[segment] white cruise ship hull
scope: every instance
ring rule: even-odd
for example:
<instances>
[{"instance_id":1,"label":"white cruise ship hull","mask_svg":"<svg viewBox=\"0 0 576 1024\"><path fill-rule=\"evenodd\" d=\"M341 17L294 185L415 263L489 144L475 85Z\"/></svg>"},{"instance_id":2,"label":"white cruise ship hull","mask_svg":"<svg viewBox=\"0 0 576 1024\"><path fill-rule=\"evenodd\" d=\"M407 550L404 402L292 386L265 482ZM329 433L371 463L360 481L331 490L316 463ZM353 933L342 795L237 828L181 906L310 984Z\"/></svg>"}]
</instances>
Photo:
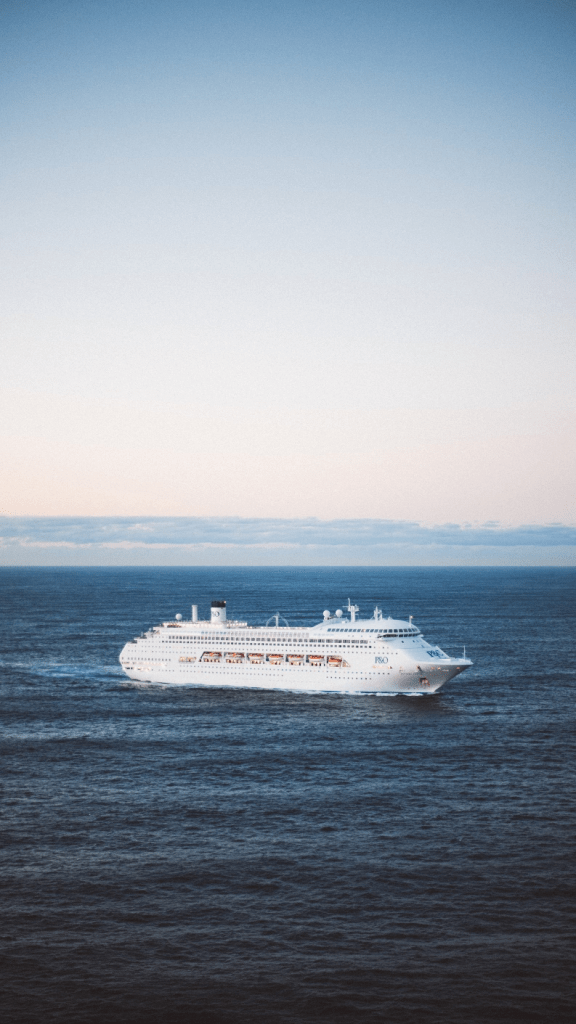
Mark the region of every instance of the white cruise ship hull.
<instances>
[{"instance_id":1,"label":"white cruise ship hull","mask_svg":"<svg viewBox=\"0 0 576 1024\"><path fill-rule=\"evenodd\" d=\"M449 664L428 666L425 677L422 672L405 670L386 674L381 671L367 669L363 670L349 668L329 669L304 665L289 666L253 665L200 664L173 667L136 663L131 667L123 666L127 676L134 681L167 685L275 689L304 692L379 693L434 693L470 663L450 660Z\"/></svg>"}]
</instances>

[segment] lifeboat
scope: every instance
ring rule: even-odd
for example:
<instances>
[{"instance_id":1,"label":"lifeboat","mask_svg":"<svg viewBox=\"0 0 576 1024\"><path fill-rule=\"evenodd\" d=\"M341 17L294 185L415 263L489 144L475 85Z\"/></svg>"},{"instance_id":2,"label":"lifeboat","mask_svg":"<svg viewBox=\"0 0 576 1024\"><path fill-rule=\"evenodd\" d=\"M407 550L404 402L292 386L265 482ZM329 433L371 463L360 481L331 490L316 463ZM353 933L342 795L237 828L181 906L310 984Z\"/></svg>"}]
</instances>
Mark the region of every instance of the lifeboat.
<instances>
[{"instance_id":1,"label":"lifeboat","mask_svg":"<svg viewBox=\"0 0 576 1024\"><path fill-rule=\"evenodd\" d=\"M304 655L296 654L288 654L287 657L288 662L292 665L298 665L303 663L304 659Z\"/></svg>"},{"instance_id":2,"label":"lifeboat","mask_svg":"<svg viewBox=\"0 0 576 1024\"><path fill-rule=\"evenodd\" d=\"M234 652L228 652L225 657L226 663L231 664L238 664L243 662L244 657L244 653Z\"/></svg>"},{"instance_id":3,"label":"lifeboat","mask_svg":"<svg viewBox=\"0 0 576 1024\"><path fill-rule=\"evenodd\" d=\"M183 656L179 658L180 663L181 662L194 662L196 661L196 657L192 656Z\"/></svg>"},{"instance_id":4,"label":"lifeboat","mask_svg":"<svg viewBox=\"0 0 576 1024\"><path fill-rule=\"evenodd\" d=\"M322 665L324 659L322 655L309 655L308 661L311 665L318 666Z\"/></svg>"},{"instance_id":5,"label":"lifeboat","mask_svg":"<svg viewBox=\"0 0 576 1024\"><path fill-rule=\"evenodd\" d=\"M202 661L207 662L219 662L222 656L221 652L205 652L202 657Z\"/></svg>"},{"instance_id":6,"label":"lifeboat","mask_svg":"<svg viewBox=\"0 0 576 1024\"><path fill-rule=\"evenodd\" d=\"M253 664L258 664L263 662L264 658L264 654L254 653L249 653L247 656L249 661Z\"/></svg>"},{"instance_id":7,"label":"lifeboat","mask_svg":"<svg viewBox=\"0 0 576 1024\"><path fill-rule=\"evenodd\" d=\"M344 660L340 657L334 656L328 656L327 662L329 667L341 667Z\"/></svg>"},{"instance_id":8,"label":"lifeboat","mask_svg":"<svg viewBox=\"0 0 576 1024\"><path fill-rule=\"evenodd\" d=\"M283 654L269 654L267 657L268 662L272 664L280 664L283 660Z\"/></svg>"}]
</instances>

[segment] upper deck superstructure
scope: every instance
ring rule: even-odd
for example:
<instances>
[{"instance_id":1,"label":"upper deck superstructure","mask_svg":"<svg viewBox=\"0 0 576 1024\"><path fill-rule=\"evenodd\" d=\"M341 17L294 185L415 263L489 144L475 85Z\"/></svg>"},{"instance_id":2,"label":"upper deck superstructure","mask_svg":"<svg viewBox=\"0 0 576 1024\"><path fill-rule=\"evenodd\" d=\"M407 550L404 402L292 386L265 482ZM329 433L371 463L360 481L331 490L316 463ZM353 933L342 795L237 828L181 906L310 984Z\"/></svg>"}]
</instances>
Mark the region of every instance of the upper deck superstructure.
<instances>
[{"instance_id":1,"label":"upper deck superstructure","mask_svg":"<svg viewBox=\"0 0 576 1024\"><path fill-rule=\"evenodd\" d=\"M325 610L323 621L311 627L281 625L281 616L273 616L265 626L250 626L247 622L227 619L225 601L214 601L209 620L198 620L197 606L192 606L191 620L185 621L179 616L154 627L126 644L120 655L120 664L132 680L171 684L249 687L311 691L369 692L435 692L447 681L472 664L468 658L450 658L439 647L429 644L411 620L384 619L378 607L370 619L357 619L358 607L348 602L348 618L340 609L333 615Z\"/></svg>"}]
</instances>

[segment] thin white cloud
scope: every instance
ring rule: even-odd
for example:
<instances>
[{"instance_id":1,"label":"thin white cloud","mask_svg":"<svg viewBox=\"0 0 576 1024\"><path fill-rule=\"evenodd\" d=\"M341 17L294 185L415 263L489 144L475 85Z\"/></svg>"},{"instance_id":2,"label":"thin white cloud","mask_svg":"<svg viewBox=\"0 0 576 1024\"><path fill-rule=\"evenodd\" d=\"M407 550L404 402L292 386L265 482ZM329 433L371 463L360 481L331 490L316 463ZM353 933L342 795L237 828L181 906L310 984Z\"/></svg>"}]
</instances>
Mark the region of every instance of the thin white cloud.
<instances>
[{"instance_id":1,"label":"thin white cloud","mask_svg":"<svg viewBox=\"0 0 576 1024\"><path fill-rule=\"evenodd\" d=\"M252 549L304 551L341 552L353 550L402 548L406 549L487 548L576 548L576 528L559 524L504 527L492 522L483 525L449 524L430 526L415 522L369 519L349 520L288 519L161 517L0 517L0 547L25 550L30 548L113 549L226 549L230 551Z\"/></svg>"}]
</instances>

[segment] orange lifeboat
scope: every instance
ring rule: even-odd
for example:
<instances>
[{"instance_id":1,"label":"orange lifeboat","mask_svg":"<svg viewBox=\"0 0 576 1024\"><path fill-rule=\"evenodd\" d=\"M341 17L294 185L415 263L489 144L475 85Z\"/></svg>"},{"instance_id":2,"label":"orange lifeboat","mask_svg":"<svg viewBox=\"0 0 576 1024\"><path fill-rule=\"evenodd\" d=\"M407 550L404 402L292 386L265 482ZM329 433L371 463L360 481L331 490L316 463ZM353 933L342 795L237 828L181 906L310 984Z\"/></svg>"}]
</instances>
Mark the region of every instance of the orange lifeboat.
<instances>
[{"instance_id":1,"label":"orange lifeboat","mask_svg":"<svg viewBox=\"0 0 576 1024\"><path fill-rule=\"evenodd\" d=\"M288 654L287 657L288 662L292 665L297 665L301 664L304 660L304 655L298 654Z\"/></svg>"},{"instance_id":2,"label":"orange lifeboat","mask_svg":"<svg viewBox=\"0 0 576 1024\"><path fill-rule=\"evenodd\" d=\"M202 661L207 662L218 662L221 660L222 656L221 652L205 652L202 657Z\"/></svg>"},{"instance_id":3,"label":"orange lifeboat","mask_svg":"<svg viewBox=\"0 0 576 1024\"><path fill-rule=\"evenodd\" d=\"M259 653L249 653L247 656L249 661L253 664L257 664L262 663L264 659L264 655Z\"/></svg>"},{"instance_id":4,"label":"orange lifeboat","mask_svg":"<svg viewBox=\"0 0 576 1024\"><path fill-rule=\"evenodd\" d=\"M283 660L283 654L269 654L267 657L268 662L272 664L280 664Z\"/></svg>"},{"instance_id":5,"label":"orange lifeboat","mask_svg":"<svg viewBox=\"0 0 576 1024\"><path fill-rule=\"evenodd\" d=\"M328 662L328 666L333 667L342 667L342 658L335 656L329 656L327 660Z\"/></svg>"},{"instance_id":6,"label":"orange lifeboat","mask_svg":"<svg viewBox=\"0 0 576 1024\"><path fill-rule=\"evenodd\" d=\"M237 664L242 663L245 654L237 652L228 652L225 657L226 663L231 664Z\"/></svg>"},{"instance_id":7,"label":"orange lifeboat","mask_svg":"<svg viewBox=\"0 0 576 1024\"><path fill-rule=\"evenodd\" d=\"M308 661L311 665L318 666L322 665L324 659L322 655L309 655Z\"/></svg>"}]
</instances>

